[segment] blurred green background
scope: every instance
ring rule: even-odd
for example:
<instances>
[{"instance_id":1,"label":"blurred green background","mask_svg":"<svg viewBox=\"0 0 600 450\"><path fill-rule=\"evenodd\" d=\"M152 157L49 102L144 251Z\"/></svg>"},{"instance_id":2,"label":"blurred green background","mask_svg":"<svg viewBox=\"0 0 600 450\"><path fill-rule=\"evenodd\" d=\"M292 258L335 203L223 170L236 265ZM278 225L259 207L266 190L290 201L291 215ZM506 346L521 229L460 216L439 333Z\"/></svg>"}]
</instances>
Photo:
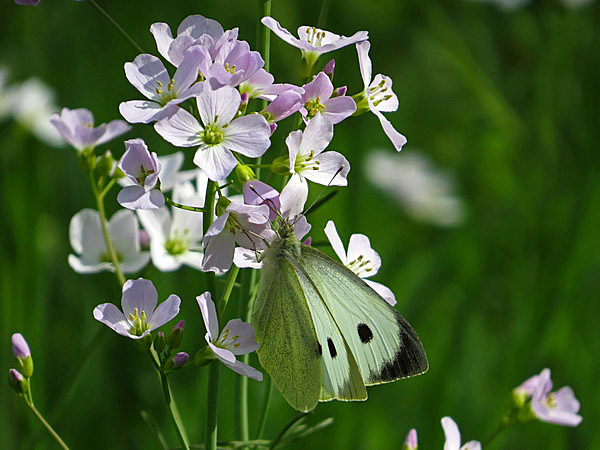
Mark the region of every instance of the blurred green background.
<instances>
[{"instance_id":1,"label":"blurred green background","mask_svg":"<svg viewBox=\"0 0 600 450\"><path fill-rule=\"evenodd\" d=\"M405 153L416 147L453 176L468 213L460 226L443 228L411 219L399 204L367 181L364 169L367 156L375 147L395 153L375 118L369 114L338 124L332 148L345 154L352 164L349 187L310 217L314 238L322 241L325 222L333 217L345 243L352 232L366 233L384 261L377 279L392 288L398 299L397 309L413 324L424 344L432 367L426 375L370 389L367 403L322 403L308 419L310 423L332 416L334 425L296 444L296 448L398 449L410 428L417 428L422 448L440 448L444 440L439 418L448 414L458 422L464 440L483 440L499 421L512 388L544 367L551 367L556 386L571 385L582 404L583 424L574 429L540 423L511 427L494 442L493 448L600 449L600 388L598 384L600 245L600 165L599 142L600 4L570 10L558 1L539 1L511 13L481 2L332 1L324 28L347 36L358 30L369 30L374 71L392 76L401 107L388 117L410 140ZM90 315L97 303L120 300L120 292L111 273L85 276L73 272L67 264L69 219L78 211L95 203L73 150L51 148L8 119L0 123L0 343L3 374L14 365L9 341L11 333L21 331L29 341L35 360L33 387L35 402L73 448L102 449L160 448L139 413L149 410L173 446L177 443L164 407L159 384L146 357L129 342L106 329L102 345L96 348L71 399L59 402L100 325ZM0 8L0 64L10 70L9 83L37 76L55 89L57 105L92 109L98 123L118 118L118 103L140 97L124 78L123 64L138 54L88 3L45 0L36 8L19 7L5 0ZM240 36L256 48L259 1L102 1L103 5L148 52L157 54L149 25L162 20L175 28L186 15L199 14L218 20L226 29L240 26ZM204 330L194 297L205 290L203 276L189 268L163 274L149 266L142 274L157 283L160 301L173 291L181 296L186 327L183 349L193 352L203 341ZM53 444L6 383L1 383L0 448L53 448ZM193 443L203 441L207 370L189 368L173 377L174 391ZM290 29L318 22L320 1L274 1L272 15ZM272 36L272 71L278 80L298 83L298 51ZM221 380L220 438L235 439L237 406L231 393L235 375L223 369ZM354 48L336 51L336 85L348 84L350 94L362 89ZM295 413L276 392L268 420L267 437L274 437ZM175 151L147 126L137 125L125 138L141 137L160 155ZM251 430L254 434L264 385L251 381ZM124 147L118 139L107 146L119 157ZM283 132L273 142L273 154L283 148ZM107 206L116 211L116 191Z\"/></svg>"}]
</instances>

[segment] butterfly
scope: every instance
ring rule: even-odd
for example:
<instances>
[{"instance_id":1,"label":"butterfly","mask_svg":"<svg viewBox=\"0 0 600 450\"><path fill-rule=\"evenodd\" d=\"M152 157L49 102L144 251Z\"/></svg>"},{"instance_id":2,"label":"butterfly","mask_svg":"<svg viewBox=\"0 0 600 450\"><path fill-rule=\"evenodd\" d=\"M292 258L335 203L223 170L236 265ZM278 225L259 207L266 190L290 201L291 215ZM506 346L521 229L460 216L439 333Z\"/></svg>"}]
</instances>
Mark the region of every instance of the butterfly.
<instances>
[{"instance_id":1,"label":"butterfly","mask_svg":"<svg viewBox=\"0 0 600 450\"><path fill-rule=\"evenodd\" d=\"M274 383L291 406L300 411L311 411L321 401L337 400L348 401L366 400L367 396L366 386L380 384L424 373L428 368L428 362L422 344L410 324L366 283L348 268L316 249L300 243L294 233L292 224L284 220L278 230L278 236L263 253L260 284L251 315L251 319L260 346L258 354L261 365L271 376Z\"/></svg>"}]
</instances>

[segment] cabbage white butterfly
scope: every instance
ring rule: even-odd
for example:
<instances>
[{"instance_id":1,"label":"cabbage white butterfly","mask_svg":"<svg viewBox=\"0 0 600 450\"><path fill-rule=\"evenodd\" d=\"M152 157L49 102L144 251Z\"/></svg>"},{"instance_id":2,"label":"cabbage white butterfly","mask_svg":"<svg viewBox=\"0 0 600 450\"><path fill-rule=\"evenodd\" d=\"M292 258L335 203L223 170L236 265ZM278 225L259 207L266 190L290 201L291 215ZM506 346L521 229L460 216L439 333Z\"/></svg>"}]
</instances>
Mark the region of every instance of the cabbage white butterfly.
<instances>
[{"instance_id":1,"label":"cabbage white butterfly","mask_svg":"<svg viewBox=\"0 0 600 450\"><path fill-rule=\"evenodd\" d=\"M408 322L359 277L346 267L314 248L301 244L295 236L292 224L280 217L278 236L262 256L263 264L259 289L252 312L252 320L260 346L258 353L260 362L290 405L300 411L309 411L315 408L318 402L332 400L354 401L367 399L366 386L384 383L424 373L428 368L428 362L420 340Z\"/></svg>"}]
</instances>

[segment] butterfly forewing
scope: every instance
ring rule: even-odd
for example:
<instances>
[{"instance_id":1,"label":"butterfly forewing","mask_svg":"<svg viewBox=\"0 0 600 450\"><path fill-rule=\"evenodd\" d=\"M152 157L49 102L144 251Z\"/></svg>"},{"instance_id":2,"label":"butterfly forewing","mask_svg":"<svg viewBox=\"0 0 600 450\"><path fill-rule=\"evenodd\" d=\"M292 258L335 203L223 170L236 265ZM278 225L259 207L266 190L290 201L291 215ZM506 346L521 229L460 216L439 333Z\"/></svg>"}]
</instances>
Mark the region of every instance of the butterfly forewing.
<instances>
[{"instance_id":1,"label":"butterfly forewing","mask_svg":"<svg viewBox=\"0 0 600 450\"><path fill-rule=\"evenodd\" d=\"M261 345L258 351L260 363L271 376L273 381L290 405L299 411L308 411L314 409L320 399L321 391L321 362L311 315L304 297L304 293L291 262L283 258L274 257L266 259L262 271L260 285L252 315L252 322L255 328L257 340Z\"/></svg>"},{"instance_id":2,"label":"butterfly forewing","mask_svg":"<svg viewBox=\"0 0 600 450\"><path fill-rule=\"evenodd\" d=\"M316 249L303 245L299 264L315 287L346 341L354 357L365 385L379 384L423 373L427 370L428 364L422 344L411 326L404 320L402 316L355 274L344 266Z\"/></svg>"},{"instance_id":3,"label":"butterfly forewing","mask_svg":"<svg viewBox=\"0 0 600 450\"><path fill-rule=\"evenodd\" d=\"M309 277L296 261L290 260L303 292L303 296L309 308L317 338L317 344L318 352L321 357L321 378L322 388L320 400L325 401L333 399L344 400L365 400L367 396L366 389L356 362L348 345L319 292Z\"/></svg>"}]
</instances>

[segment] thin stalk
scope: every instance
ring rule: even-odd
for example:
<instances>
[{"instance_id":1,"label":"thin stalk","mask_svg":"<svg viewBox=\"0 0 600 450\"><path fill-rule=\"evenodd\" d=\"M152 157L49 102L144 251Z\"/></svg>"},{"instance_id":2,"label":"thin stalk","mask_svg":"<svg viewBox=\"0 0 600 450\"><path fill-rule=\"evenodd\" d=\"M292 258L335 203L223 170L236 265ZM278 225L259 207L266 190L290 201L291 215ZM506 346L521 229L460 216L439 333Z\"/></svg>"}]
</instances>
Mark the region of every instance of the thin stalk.
<instances>
[{"instance_id":1,"label":"thin stalk","mask_svg":"<svg viewBox=\"0 0 600 450\"><path fill-rule=\"evenodd\" d=\"M327 16L329 9L330 4L330 0L323 0L320 12L318 19L317 26L318 28L322 28L325 25Z\"/></svg>"},{"instance_id":2,"label":"thin stalk","mask_svg":"<svg viewBox=\"0 0 600 450\"><path fill-rule=\"evenodd\" d=\"M221 298L219 304L219 315L223 314L225 310L230 296L233 289L240 269L237 266L233 265L230 270L226 286L222 293Z\"/></svg>"},{"instance_id":3,"label":"thin stalk","mask_svg":"<svg viewBox=\"0 0 600 450\"><path fill-rule=\"evenodd\" d=\"M206 449L217 450L217 430L218 400L219 364L212 362L209 369L208 384L205 447ZM203 216L203 233L205 236L213 221L215 197L215 182L209 181L207 185L205 200L205 208ZM207 288L212 295L216 296L215 287L215 274L212 272L207 272Z\"/></svg>"},{"instance_id":4,"label":"thin stalk","mask_svg":"<svg viewBox=\"0 0 600 450\"><path fill-rule=\"evenodd\" d=\"M262 30L263 31L262 36L261 51L264 61L264 69L268 72L270 69L270 29L263 25ZM271 4L272 0L262 0L263 12L263 17L267 16L271 16ZM261 171L262 165L262 156L259 156L256 161L257 166L256 169L256 177L260 180ZM264 110L267 106L267 101L262 99L260 108ZM259 24L260 27L260 21Z\"/></svg>"},{"instance_id":5,"label":"thin stalk","mask_svg":"<svg viewBox=\"0 0 600 450\"><path fill-rule=\"evenodd\" d=\"M89 3L96 8L96 10L108 20L116 29L135 49L141 53L146 53L141 47L119 24L115 19L94 0L89 0Z\"/></svg>"},{"instance_id":6,"label":"thin stalk","mask_svg":"<svg viewBox=\"0 0 600 450\"><path fill-rule=\"evenodd\" d=\"M195 207L181 204L174 201L167 196L165 194L164 196L166 203L177 208L188 211L204 213L204 208L200 207Z\"/></svg>"},{"instance_id":7,"label":"thin stalk","mask_svg":"<svg viewBox=\"0 0 600 450\"><path fill-rule=\"evenodd\" d=\"M238 409L239 435L241 441L249 441L248 402L247 390L248 386L247 377L235 377L236 406ZM246 313L246 307L250 299L251 284L251 269L242 270L241 279L241 283L238 302L238 317L245 317Z\"/></svg>"},{"instance_id":8,"label":"thin stalk","mask_svg":"<svg viewBox=\"0 0 600 450\"><path fill-rule=\"evenodd\" d=\"M293 417L288 424L282 429L269 448L271 449L275 449L290 428L296 423L304 417L311 413L303 412L302 412Z\"/></svg>"},{"instance_id":9,"label":"thin stalk","mask_svg":"<svg viewBox=\"0 0 600 450\"><path fill-rule=\"evenodd\" d=\"M492 432L482 441L482 445L484 448L488 446L502 431L504 431L511 422L505 418L504 418Z\"/></svg>"},{"instance_id":10,"label":"thin stalk","mask_svg":"<svg viewBox=\"0 0 600 450\"><path fill-rule=\"evenodd\" d=\"M261 439L263 435L271 399L273 387L272 382L272 378L267 375L266 384L267 382L266 390L266 394L263 400L263 404L256 437L257 439Z\"/></svg>"},{"instance_id":11,"label":"thin stalk","mask_svg":"<svg viewBox=\"0 0 600 450\"><path fill-rule=\"evenodd\" d=\"M126 280L121 268L120 263L109 233L107 225L107 220L104 205L104 194L108 191L99 192L98 187L94 178L92 171L89 171L89 176L93 192L96 199L102 232L105 243L115 270L115 274L117 278L120 288L125 284Z\"/></svg>"},{"instance_id":12,"label":"thin stalk","mask_svg":"<svg viewBox=\"0 0 600 450\"><path fill-rule=\"evenodd\" d=\"M190 448L187 435L185 429L183 425L174 399L172 394L167 375L163 372L159 371L164 396L167 404L169 408L170 416L177 433L182 445L185 450L189 450Z\"/></svg>"},{"instance_id":13,"label":"thin stalk","mask_svg":"<svg viewBox=\"0 0 600 450\"><path fill-rule=\"evenodd\" d=\"M65 450L69 450L69 448L57 433L44 418L40 412L36 409L32 402L26 402L28 406L37 418L42 424L48 432L61 448Z\"/></svg>"}]
</instances>

